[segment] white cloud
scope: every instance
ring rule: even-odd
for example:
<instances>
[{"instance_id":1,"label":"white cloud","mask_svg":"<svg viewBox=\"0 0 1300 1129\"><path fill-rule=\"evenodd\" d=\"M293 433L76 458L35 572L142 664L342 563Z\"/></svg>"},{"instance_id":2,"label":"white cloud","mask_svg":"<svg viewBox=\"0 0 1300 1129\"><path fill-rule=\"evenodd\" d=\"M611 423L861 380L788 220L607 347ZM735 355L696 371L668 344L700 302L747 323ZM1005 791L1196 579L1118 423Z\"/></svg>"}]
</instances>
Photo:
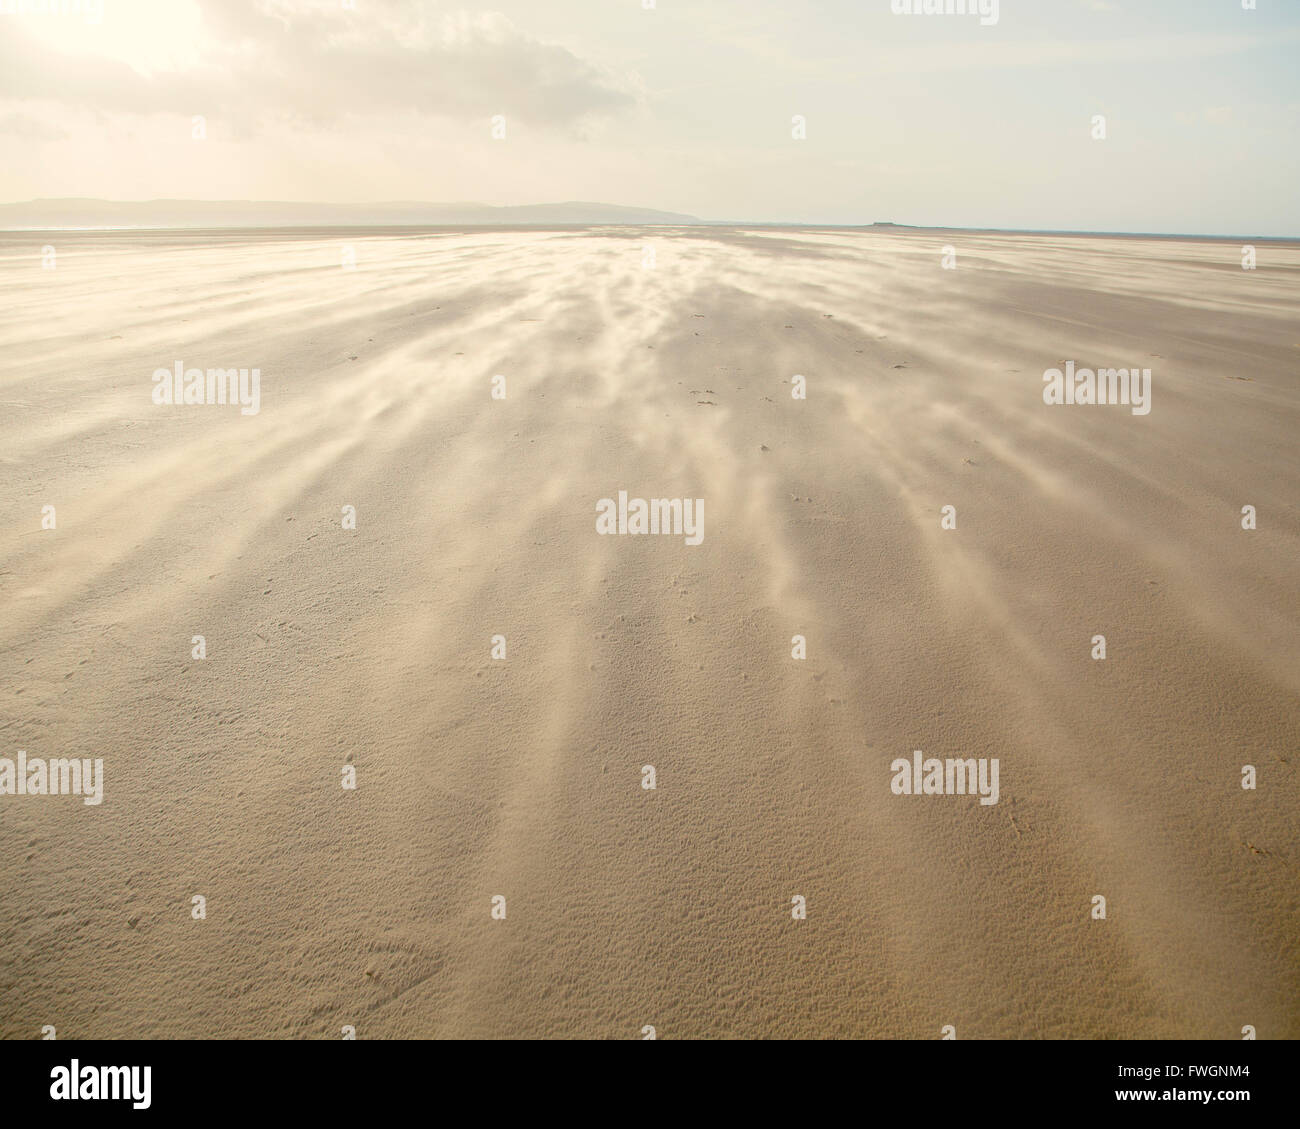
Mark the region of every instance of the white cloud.
<instances>
[{"instance_id":1,"label":"white cloud","mask_svg":"<svg viewBox=\"0 0 1300 1129\"><path fill-rule=\"evenodd\" d=\"M0 97L50 99L72 107L136 113L203 114L226 117L232 130L246 130L268 117L297 118L321 124L344 116L404 112L458 119L485 118L498 113L535 127L581 131L589 119L626 111L639 101L635 77L617 75L559 45L529 35L500 13L429 15L423 5L372 3L352 13L339 5L302 7L278 0L203 0L201 18L188 43L158 42L157 58L191 53L185 66L142 69L134 55L124 54L132 42L105 37L96 53L83 52L59 45L19 25L0 41Z\"/></svg>"}]
</instances>

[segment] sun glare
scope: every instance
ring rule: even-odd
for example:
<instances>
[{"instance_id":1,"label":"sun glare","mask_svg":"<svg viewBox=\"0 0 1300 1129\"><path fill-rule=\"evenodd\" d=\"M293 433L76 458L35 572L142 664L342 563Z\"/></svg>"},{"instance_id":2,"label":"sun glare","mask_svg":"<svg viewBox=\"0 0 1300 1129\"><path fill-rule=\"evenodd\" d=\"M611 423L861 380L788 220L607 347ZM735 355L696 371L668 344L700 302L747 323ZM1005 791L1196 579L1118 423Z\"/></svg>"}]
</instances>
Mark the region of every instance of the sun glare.
<instances>
[{"instance_id":1,"label":"sun glare","mask_svg":"<svg viewBox=\"0 0 1300 1129\"><path fill-rule=\"evenodd\" d=\"M4 18L22 21L23 28L44 45L66 54L96 57L124 62L142 73L180 68L198 61L202 21L196 0L48 0L24 3L18 0L15 13Z\"/></svg>"}]
</instances>

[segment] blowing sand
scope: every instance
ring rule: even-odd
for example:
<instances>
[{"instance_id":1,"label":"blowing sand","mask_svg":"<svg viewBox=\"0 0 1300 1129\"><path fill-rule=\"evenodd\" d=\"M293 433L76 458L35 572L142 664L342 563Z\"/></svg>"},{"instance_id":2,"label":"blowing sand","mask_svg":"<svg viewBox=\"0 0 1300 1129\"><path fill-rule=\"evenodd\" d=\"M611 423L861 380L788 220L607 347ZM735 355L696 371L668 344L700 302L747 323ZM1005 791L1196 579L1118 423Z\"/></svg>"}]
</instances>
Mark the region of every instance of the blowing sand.
<instances>
[{"instance_id":1,"label":"blowing sand","mask_svg":"<svg viewBox=\"0 0 1300 1129\"><path fill-rule=\"evenodd\" d=\"M587 1037L824 1036L1081 1038L1300 1038L1300 246L1261 244L1257 271L1242 271L1238 244L1189 241L841 231L591 229L406 235L61 234L0 239L0 758L103 758L103 803L67 796L0 796L0 1035L79 1037L320 1037ZM1064 364L1151 368L1151 408L1043 404L1043 370ZM176 364L260 369L260 408L152 404L152 373ZM703 537L597 535L596 504L619 494L704 500ZM892 761L925 757L999 759L999 798L893 794Z\"/></svg>"}]
</instances>

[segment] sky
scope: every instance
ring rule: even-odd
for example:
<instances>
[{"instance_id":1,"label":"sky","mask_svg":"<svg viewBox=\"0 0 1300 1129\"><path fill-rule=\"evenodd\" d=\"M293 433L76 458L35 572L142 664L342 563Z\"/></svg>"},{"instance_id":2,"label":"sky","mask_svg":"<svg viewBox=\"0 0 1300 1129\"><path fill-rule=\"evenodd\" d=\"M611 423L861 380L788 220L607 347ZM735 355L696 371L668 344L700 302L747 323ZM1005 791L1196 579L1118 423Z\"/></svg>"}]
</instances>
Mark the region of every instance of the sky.
<instances>
[{"instance_id":1,"label":"sky","mask_svg":"<svg viewBox=\"0 0 1300 1129\"><path fill-rule=\"evenodd\" d=\"M494 0L489 4L419 0L0 0L0 201L61 197L526 203L585 200L686 212L710 220L824 224L898 223L964 227L1300 236L1300 1L1238 0L999 0L996 21L972 14L897 14L904 0Z\"/></svg>"}]
</instances>

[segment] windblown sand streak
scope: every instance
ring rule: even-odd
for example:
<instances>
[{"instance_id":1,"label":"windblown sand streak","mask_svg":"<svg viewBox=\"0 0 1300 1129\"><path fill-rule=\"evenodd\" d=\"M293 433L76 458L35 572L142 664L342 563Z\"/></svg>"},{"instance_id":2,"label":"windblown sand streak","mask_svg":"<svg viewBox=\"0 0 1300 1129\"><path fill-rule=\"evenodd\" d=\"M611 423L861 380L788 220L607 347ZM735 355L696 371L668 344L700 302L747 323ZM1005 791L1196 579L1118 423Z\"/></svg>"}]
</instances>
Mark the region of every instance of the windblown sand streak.
<instances>
[{"instance_id":1,"label":"windblown sand streak","mask_svg":"<svg viewBox=\"0 0 1300 1129\"><path fill-rule=\"evenodd\" d=\"M60 235L58 269L39 270L40 235L0 238L0 755L104 757L105 802L1 803L0 1036L29 1038L47 1021L86 1037L335 1036L560 1036L803 1036L1000 1037L1176 1037L1300 1037L1300 839L1295 758L1300 744L1300 247L1270 243L1247 273L1230 243L812 230L613 229L312 237ZM1043 406L1041 372L1065 358L1154 369L1153 412ZM891 796L888 765L916 750L1002 760L998 805ZM596 536L593 504L618 492L708 499L704 542ZM149 374L176 361L261 368L262 411L152 405ZM944 242L961 242L959 270L938 269ZM1239 788L1243 763L1256 764L1267 788ZM356 794L337 786L347 757L360 773ZM1088 920L1092 894L1107 895L1109 920ZM488 898L507 895L508 921L489 920ZM193 893L208 897L209 920L189 920ZM789 920L792 894L808 897L808 921ZM1091 662L1087 640L1100 631L1111 655ZM790 660L792 635L808 636L808 661ZM206 635L209 658L189 660L191 635ZM657 791L637 786L642 764L657 766ZM494 633L508 637L507 661L488 658ZM1239 529L1245 503L1258 507L1259 530ZM808 401L790 399L793 374L808 378ZM939 507L952 504L959 529L940 530ZM44 504L57 506L57 530L39 529ZM489 398L492 375L507 376L507 399Z\"/></svg>"}]
</instances>

